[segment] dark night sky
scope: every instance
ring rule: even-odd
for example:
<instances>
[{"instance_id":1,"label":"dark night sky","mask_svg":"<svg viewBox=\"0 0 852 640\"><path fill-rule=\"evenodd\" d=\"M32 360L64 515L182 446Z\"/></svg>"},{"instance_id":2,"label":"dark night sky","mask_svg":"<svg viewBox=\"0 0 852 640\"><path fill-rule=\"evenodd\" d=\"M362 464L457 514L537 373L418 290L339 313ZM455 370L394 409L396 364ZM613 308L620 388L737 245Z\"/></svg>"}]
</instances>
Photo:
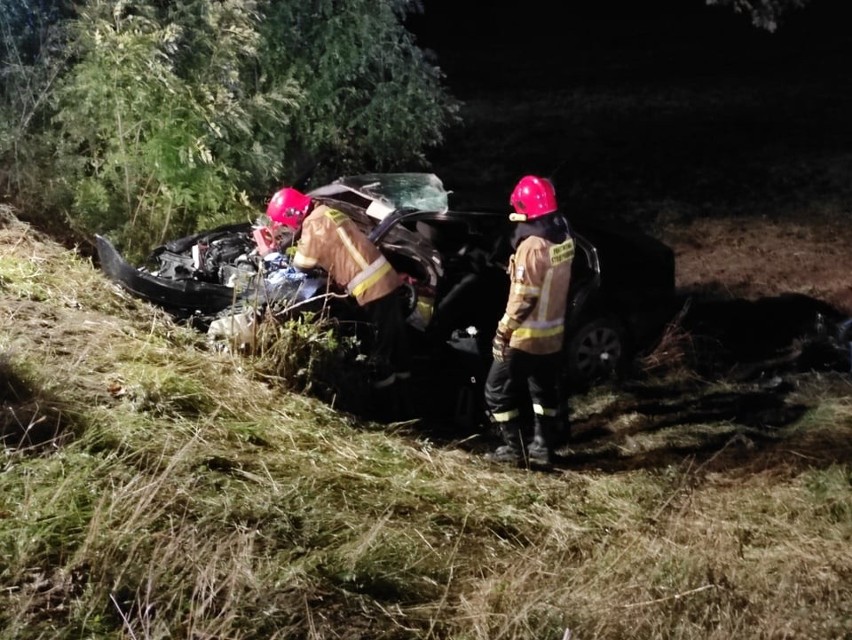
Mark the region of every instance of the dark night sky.
<instances>
[{"instance_id":1,"label":"dark night sky","mask_svg":"<svg viewBox=\"0 0 852 640\"><path fill-rule=\"evenodd\" d=\"M852 154L852 31L841 7L852 0L813 0L807 8L793 12L775 34L753 27L749 18L727 7L707 6L704 0L635 0L631 2L584 2L581 6L564 3L557 12L552 3L536 0L496 7L474 2L425 0L425 13L407 22L421 47L433 50L452 93L469 104L492 104L504 114L523 113L517 122L495 124L483 134L469 129L456 133L434 158L436 172L460 190L474 188L501 196L516 175L537 171L545 175L558 165L580 207L610 208L668 197L680 197L697 202L731 190L772 187L771 162L798 154L808 161L818 154ZM549 93L565 103L564 120L546 120L547 114L520 109L515 103L547 99ZM535 126L529 136L513 135L512 127ZM493 164L493 171L477 170L487 163ZM485 139L493 148L485 149L478 141Z\"/></svg>"},{"instance_id":2,"label":"dark night sky","mask_svg":"<svg viewBox=\"0 0 852 640\"><path fill-rule=\"evenodd\" d=\"M727 7L707 6L704 0L663 0L603 1L560 4L535 0L509 5L488 6L477 2L425 0L425 12L408 20L411 30L417 35L419 46L436 51L438 65L447 73L450 86L464 94L469 83L500 74L482 67L504 64L511 58L510 67L526 66L529 70L548 70L555 74L552 83L584 76L602 66L611 72L620 68L640 74L655 66L654 73L682 73L723 72L734 64L742 71L765 69L766 65L779 65L782 72L786 65L829 64L852 64L852 31L841 7L850 0L812 0L807 8L793 12L779 30L772 34L751 25L749 18Z\"/></svg>"}]
</instances>

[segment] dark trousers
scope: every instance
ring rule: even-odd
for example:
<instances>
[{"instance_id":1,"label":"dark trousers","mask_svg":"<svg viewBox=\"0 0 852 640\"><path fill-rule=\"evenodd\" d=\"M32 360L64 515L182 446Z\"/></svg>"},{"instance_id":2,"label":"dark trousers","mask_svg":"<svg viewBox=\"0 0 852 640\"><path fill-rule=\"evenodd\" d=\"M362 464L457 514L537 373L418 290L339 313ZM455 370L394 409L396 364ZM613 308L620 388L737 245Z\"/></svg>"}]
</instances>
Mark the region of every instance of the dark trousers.
<instances>
[{"instance_id":1,"label":"dark trousers","mask_svg":"<svg viewBox=\"0 0 852 640\"><path fill-rule=\"evenodd\" d=\"M484 397L486 408L492 421L499 424L519 420L529 402L547 412L547 415L557 415L560 404L560 391L559 386L562 363L562 353L541 355L533 354L510 348L504 360L492 362L485 384Z\"/></svg>"},{"instance_id":2,"label":"dark trousers","mask_svg":"<svg viewBox=\"0 0 852 640\"><path fill-rule=\"evenodd\" d=\"M412 359L407 330L402 312L402 303L396 291L363 306L375 330L375 341L372 351L374 384L380 386L385 382L391 385L397 378L406 379L410 377Z\"/></svg>"}]
</instances>

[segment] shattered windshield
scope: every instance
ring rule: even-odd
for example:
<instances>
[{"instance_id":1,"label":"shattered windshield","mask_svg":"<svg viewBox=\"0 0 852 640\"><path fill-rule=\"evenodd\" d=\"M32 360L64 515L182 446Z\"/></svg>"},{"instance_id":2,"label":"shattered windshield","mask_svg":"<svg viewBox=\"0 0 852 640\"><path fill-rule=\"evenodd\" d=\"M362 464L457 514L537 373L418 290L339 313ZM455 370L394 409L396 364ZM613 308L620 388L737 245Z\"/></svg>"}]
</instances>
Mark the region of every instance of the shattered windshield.
<instances>
[{"instance_id":1,"label":"shattered windshield","mask_svg":"<svg viewBox=\"0 0 852 640\"><path fill-rule=\"evenodd\" d=\"M342 178L336 182L373 200L380 200L394 209L412 209L422 211L446 212L448 208L448 192L444 189L442 181L435 174L423 173L388 173L384 174L367 174Z\"/></svg>"}]
</instances>

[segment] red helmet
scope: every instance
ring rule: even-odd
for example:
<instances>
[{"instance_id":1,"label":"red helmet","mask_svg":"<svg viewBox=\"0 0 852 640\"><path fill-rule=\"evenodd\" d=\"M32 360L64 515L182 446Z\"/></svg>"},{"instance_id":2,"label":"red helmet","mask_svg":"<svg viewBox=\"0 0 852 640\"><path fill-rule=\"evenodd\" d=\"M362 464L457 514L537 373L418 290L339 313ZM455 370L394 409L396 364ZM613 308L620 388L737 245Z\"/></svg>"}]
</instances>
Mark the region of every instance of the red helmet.
<instances>
[{"instance_id":1,"label":"red helmet","mask_svg":"<svg viewBox=\"0 0 852 640\"><path fill-rule=\"evenodd\" d=\"M526 175L518 182L511 195L510 202L515 211L509 218L514 221L522 221L531 220L556 211L558 207L554 187L550 180L532 175Z\"/></svg>"},{"instance_id":2,"label":"red helmet","mask_svg":"<svg viewBox=\"0 0 852 640\"><path fill-rule=\"evenodd\" d=\"M292 228L297 228L310 207L311 201L310 197L293 188L288 187L280 190L275 193L268 204L267 211L267 215L271 220Z\"/></svg>"}]
</instances>

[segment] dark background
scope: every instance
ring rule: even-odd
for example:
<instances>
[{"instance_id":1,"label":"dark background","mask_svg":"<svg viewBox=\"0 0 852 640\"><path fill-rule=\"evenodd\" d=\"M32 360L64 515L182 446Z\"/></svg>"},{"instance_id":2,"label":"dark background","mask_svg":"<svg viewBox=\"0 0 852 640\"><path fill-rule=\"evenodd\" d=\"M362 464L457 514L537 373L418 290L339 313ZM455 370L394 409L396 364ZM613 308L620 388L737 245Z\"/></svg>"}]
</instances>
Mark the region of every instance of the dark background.
<instances>
[{"instance_id":1,"label":"dark background","mask_svg":"<svg viewBox=\"0 0 852 640\"><path fill-rule=\"evenodd\" d=\"M532 0L494 7L472 2L425 1L424 13L410 17L408 24L422 47L435 51L451 87L462 96L499 85L521 88L570 82L619 81L641 81L647 79L694 79L698 76L725 74L783 74L810 69L848 67L850 48L849 8L843 0L814 0L804 9L792 11L774 33L753 26L748 16L734 12L731 7L707 6L703 0L636 0L632 2L590 2L577 7ZM509 70L521 73L506 75Z\"/></svg>"},{"instance_id":2,"label":"dark background","mask_svg":"<svg viewBox=\"0 0 852 640\"><path fill-rule=\"evenodd\" d=\"M576 214L649 220L668 202L688 217L719 209L737 213L774 210L778 204L838 187L835 169L851 151L852 40L842 1L814 0L807 8L792 12L774 34L753 26L748 16L698 0L583 3L580 7L533 1L498 7L426 0L424 14L411 17L407 25L445 75L449 90L463 101L464 124L451 130L442 146L430 155L434 170L456 194L456 203L505 208L509 191L521 174L538 173L551 177Z\"/></svg>"}]
</instances>

